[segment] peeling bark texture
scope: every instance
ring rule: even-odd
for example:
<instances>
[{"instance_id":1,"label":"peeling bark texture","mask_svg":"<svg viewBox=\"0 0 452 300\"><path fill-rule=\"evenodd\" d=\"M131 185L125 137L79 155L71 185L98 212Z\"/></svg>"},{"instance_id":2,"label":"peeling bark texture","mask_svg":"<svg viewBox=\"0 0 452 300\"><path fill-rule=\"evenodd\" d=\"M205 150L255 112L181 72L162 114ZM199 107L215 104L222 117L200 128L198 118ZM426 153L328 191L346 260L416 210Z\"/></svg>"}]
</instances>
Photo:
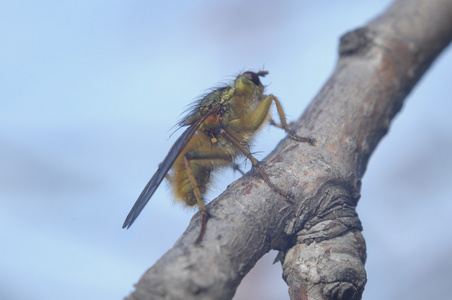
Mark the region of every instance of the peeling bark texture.
<instances>
[{"instance_id":1,"label":"peeling bark texture","mask_svg":"<svg viewBox=\"0 0 452 300\"><path fill-rule=\"evenodd\" d=\"M395 2L388 10L365 26L342 36L339 49L340 57L333 74L296 124L294 129L298 135L316 137L315 147L286 138L262 163L262 167L276 185L294 196L295 202L291 203L268 187L257 172L251 172L235 182L207 207L212 217L207 222L207 230L201 245L194 245L201 226L201 215L197 212L187 229L173 247L145 273L136 285L136 290L126 299L231 299L242 279L261 257L272 249L279 250L284 272L283 276L288 285L291 299L361 299L366 281L365 266L366 252L360 221L355 210L359 198L361 179L365 171L369 157L382 137L387 133L391 120L401 108L405 98L441 51L448 45L452 38L452 0L401 0Z\"/></svg>"}]
</instances>

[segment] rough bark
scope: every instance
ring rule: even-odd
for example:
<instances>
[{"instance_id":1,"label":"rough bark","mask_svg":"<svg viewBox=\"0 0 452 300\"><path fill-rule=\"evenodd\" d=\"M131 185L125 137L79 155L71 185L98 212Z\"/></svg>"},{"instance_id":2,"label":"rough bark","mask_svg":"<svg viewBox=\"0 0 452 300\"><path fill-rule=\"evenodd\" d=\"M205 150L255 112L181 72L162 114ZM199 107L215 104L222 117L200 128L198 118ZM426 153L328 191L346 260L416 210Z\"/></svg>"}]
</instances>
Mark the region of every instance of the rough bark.
<instances>
[{"instance_id":1,"label":"rough bark","mask_svg":"<svg viewBox=\"0 0 452 300\"><path fill-rule=\"evenodd\" d=\"M141 277L134 292L126 299L231 299L242 279L261 257L272 249L279 250L284 272L283 276L288 284L291 299L361 299L366 281L364 266L366 254L361 225L355 210L359 197L361 181L369 158L378 143L387 132L392 119L401 108L406 97L440 52L448 45L452 38L452 0L401 0L395 2L387 11L363 27L348 33L341 38L339 61L333 74L296 124L294 129L298 135L315 137L317 141L315 147L286 138L263 162L263 168L277 186L291 193L295 200L291 203L269 188L256 172L252 172L230 185L226 191L207 206L212 217L208 221L206 234L200 246L195 244L201 223L200 213L195 215L186 231L169 251Z\"/></svg>"}]
</instances>

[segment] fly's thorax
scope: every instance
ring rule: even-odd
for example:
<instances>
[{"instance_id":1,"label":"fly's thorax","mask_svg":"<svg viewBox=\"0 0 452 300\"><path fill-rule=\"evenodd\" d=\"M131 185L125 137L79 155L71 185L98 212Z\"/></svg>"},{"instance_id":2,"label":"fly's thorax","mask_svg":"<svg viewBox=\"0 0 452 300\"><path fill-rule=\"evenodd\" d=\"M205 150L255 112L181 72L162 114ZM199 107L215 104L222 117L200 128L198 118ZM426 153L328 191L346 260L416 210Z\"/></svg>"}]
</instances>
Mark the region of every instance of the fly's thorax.
<instances>
[{"instance_id":1,"label":"fly's thorax","mask_svg":"<svg viewBox=\"0 0 452 300\"><path fill-rule=\"evenodd\" d=\"M219 88L207 94L197 101L194 106L188 114L179 124L182 126L189 125L193 124L204 116L216 106L224 101L224 94L229 92L228 91L231 87L230 86Z\"/></svg>"},{"instance_id":2,"label":"fly's thorax","mask_svg":"<svg viewBox=\"0 0 452 300\"><path fill-rule=\"evenodd\" d=\"M264 98L264 87L258 77L264 76L269 73L266 71L260 71L256 73L249 71L239 75L231 85L224 86L213 90L198 100L192 107L187 116L182 119L179 123L180 126L192 125L212 110L215 106L222 105L222 110L221 114L230 114L231 115L230 119L234 119L244 114L242 112L255 108L257 104Z\"/></svg>"}]
</instances>

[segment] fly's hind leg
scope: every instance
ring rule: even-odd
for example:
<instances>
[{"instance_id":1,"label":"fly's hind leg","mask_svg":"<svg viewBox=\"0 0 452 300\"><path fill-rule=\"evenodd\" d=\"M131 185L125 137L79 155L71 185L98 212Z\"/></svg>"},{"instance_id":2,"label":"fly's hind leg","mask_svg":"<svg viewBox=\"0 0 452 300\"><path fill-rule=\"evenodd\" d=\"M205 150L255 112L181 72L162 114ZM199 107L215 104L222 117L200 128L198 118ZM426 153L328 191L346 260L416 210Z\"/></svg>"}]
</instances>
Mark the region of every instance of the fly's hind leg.
<instances>
[{"instance_id":1,"label":"fly's hind leg","mask_svg":"<svg viewBox=\"0 0 452 300\"><path fill-rule=\"evenodd\" d=\"M195 160L217 160L229 162L233 159L228 155L224 155L216 153L202 152L192 151L186 153L184 157L184 163L187 174L200 210L202 215L202 221L201 230L195 244L199 244L201 242L205 232L207 222L209 215L196 179L196 177L193 172L193 169L190 163Z\"/></svg>"}]
</instances>

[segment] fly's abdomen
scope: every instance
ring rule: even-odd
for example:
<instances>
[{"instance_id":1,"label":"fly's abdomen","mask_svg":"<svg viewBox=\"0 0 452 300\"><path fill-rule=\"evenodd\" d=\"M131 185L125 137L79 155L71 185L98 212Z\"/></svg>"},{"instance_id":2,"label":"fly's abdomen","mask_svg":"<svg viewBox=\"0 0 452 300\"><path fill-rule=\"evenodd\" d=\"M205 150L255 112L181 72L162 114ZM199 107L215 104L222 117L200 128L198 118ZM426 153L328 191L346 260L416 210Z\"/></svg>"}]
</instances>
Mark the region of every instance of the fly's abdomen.
<instances>
[{"instance_id":1,"label":"fly's abdomen","mask_svg":"<svg viewBox=\"0 0 452 300\"><path fill-rule=\"evenodd\" d=\"M193 185L189 177L185 168L174 174L172 183L173 189L174 194L177 200L184 202L187 206L193 206L198 203L195 194ZM210 179L210 175L211 171L204 167L197 167L194 176L196 180L196 184L202 196L206 193Z\"/></svg>"},{"instance_id":2,"label":"fly's abdomen","mask_svg":"<svg viewBox=\"0 0 452 300\"><path fill-rule=\"evenodd\" d=\"M189 206L193 206L198 203L195 194L195 185L199 190L200 194L204 195L207 191L210 180L210 176L215 167L215 163L212 158L206 155L211 149L211 141L207 136L202 133L197 133L176 160L171 170L170 181L176 200L180 201ZM191 181L187 168L187 164L188 164L195 180L195 182Z\"/></svg>"}]
</instances>

